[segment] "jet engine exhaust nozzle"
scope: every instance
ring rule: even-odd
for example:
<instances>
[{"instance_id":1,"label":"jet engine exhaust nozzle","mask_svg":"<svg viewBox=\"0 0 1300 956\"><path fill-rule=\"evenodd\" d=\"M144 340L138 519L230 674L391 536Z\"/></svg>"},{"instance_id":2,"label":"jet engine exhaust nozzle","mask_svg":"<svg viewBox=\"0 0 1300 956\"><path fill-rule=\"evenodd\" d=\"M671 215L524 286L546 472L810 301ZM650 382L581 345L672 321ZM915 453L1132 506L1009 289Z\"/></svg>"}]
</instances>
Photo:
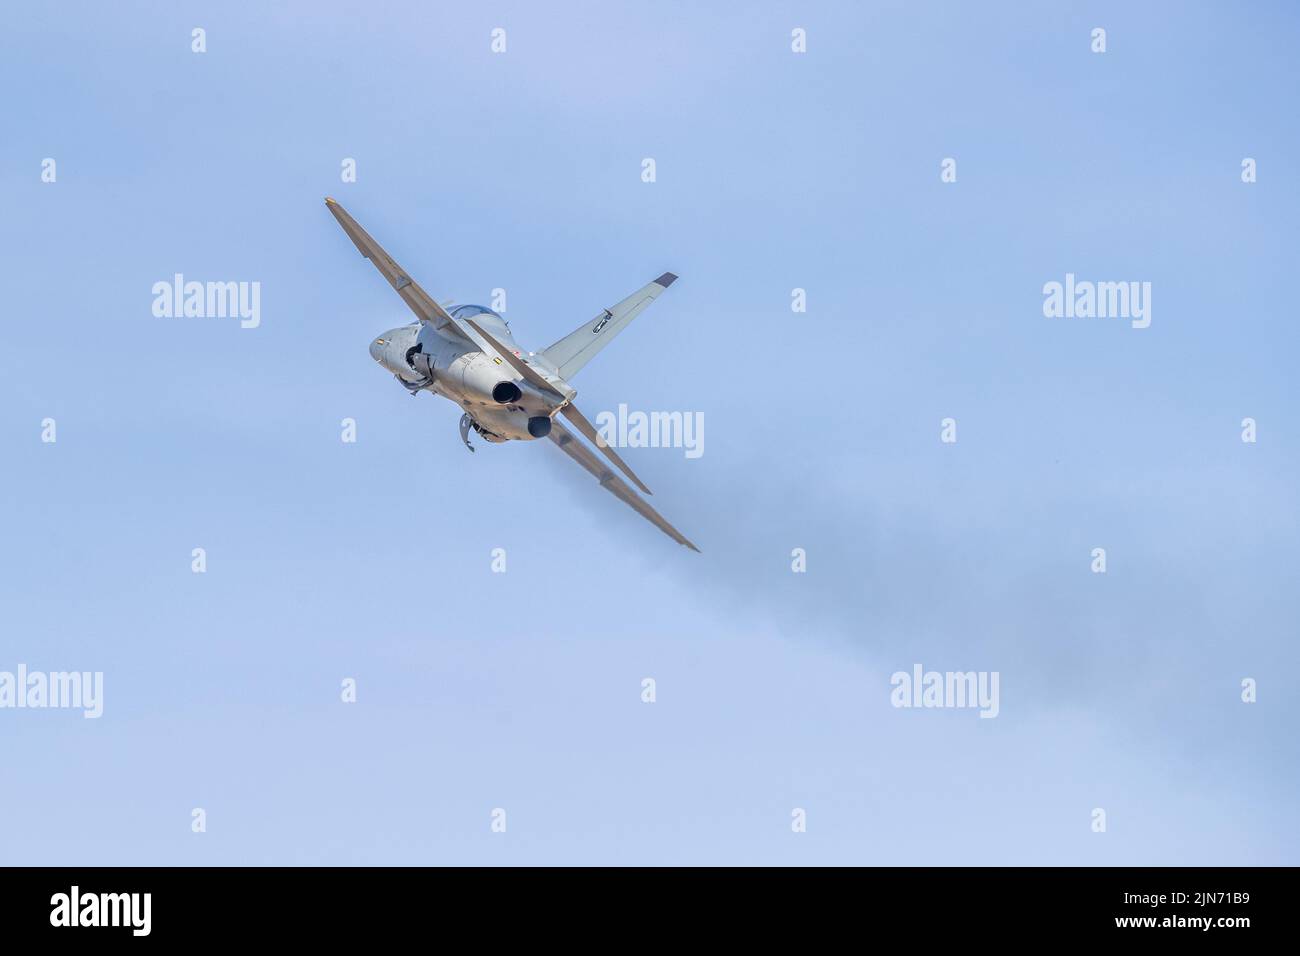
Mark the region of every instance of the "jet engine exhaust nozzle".
<instances>
[{"instance_id":1,"label":"jet engine exhaust nozzle","mask_svg":"<svg viewBox=\"0 0 1300 956\"><path fill-rule=\"evenodd\" d=\"M552 425L552 421L549 417L543 416L537 416L529 419L527 425L528 432L535 438L542 438L547 436L551 431Z\"/></svg>"},{"instance_id":2,"label":"jet engine exhaust nozzle","mask_svg":"<svg viewBox=\"0 0 1300 956\"><path fill-rule=\"evenodd\" d=\"M492 397L495 402L505 405L513 404L519 401L522 397L522 393L519 387L513 382L500 382L492 389Z\"/></svg>"}]
</instances>

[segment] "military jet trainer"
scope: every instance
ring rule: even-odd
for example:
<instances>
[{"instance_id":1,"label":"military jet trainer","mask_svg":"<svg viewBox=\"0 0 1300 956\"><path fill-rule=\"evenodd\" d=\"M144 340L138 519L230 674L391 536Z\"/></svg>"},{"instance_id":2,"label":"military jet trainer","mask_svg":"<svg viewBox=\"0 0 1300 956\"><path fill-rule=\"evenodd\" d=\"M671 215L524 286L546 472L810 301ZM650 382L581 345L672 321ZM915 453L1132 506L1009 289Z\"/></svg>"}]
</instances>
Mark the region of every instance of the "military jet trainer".
<instances>
[{"instance_id":1,"label":"military jet trainer","mask_svg":"<svg viewBox=\"0 0 1300 956\"><path fill-rule=\"evenodd\" d=\"M507 322L498 313L479 305L460 305L449 310L429 296L333 198L326 198L326 205L364 257L368 258L418 318L417 322L387 331L370 343L370 355L413 395L425 390L452 400L463 409L460 425L461 440L473 451L469 436L471 430L490 443L547 438L597 479L601 485L679 543L695 552L699 550L612 471L598 455L555 418L562 415L642 492L651 493L572 402L578 393L568 381L678 278L667 272L542 351L525 353L514 341Z\"/></svg>"}]
</instances>

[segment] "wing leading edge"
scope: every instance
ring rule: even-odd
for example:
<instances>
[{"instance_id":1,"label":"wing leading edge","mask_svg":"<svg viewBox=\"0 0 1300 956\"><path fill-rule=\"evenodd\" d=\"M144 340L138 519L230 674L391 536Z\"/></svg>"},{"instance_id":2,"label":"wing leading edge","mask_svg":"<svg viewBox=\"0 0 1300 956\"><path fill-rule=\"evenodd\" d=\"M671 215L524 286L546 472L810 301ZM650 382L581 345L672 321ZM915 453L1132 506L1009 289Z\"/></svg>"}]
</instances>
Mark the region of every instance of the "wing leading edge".
<instances>
[{"instance_id":1,"label":"wing leading edge","mask_svg":"<svg viewBox=\"0 0 1300 956\"><path fill-rule=\"evenodd\" d=\"M419 319L432 325L438 332L453 334L479 345L448 313L445 309L430 296L405 271L347 212L336 200L327 197L325 201L328 209L364 257L368 258Z\"/></svg>"},{"instance_id":2,"label":"wing leading edge","mask_svg":"<svg viewBox=\"0 0 1300 956\"><path fill-rule=\"evenodd\" d=\"M598 480L599 484L631 507L678 543L698 553L699 549L647 503L636 494L629 485L616 475L597 454L581 442L561 424L553 422L549 437L557 446Z\"/></svg>"}]
</instances>

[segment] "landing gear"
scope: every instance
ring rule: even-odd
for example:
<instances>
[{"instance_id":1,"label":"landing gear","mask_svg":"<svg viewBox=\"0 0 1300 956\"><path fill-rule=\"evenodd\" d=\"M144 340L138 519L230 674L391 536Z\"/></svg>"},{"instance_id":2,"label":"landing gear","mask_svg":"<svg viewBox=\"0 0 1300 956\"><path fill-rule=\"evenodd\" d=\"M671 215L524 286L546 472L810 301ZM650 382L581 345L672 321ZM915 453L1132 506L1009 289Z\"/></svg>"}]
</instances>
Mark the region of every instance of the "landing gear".
<instances>
[{"instance_id":1,"label":"landing gear","mask_svg":"<svg viewBox=\"0 0 1300 956\"><path fill-rule=\"evenodd\" d=\"M463 442L472 454L475 450L469 440L469 432L472 425L472 418L467 414L463 414L460 420L459 425L460 434Z\"/></svg>"}]
</instances>

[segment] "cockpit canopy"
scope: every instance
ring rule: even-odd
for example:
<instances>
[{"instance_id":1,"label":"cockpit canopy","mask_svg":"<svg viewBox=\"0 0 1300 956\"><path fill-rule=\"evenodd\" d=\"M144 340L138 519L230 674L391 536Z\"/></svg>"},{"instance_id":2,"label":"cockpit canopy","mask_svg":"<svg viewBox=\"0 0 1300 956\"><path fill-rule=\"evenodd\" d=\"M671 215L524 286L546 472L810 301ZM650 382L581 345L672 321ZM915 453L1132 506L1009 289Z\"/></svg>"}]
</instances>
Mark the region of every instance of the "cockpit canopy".
<instances>
[{"instance_id":1,"label":"cockpit canopy","mask_svg":"<svg viewBox=\"0 0 1300 956\"><path fill-rule=\"evenodd\" d=\"M451 310L450 314L458 320L462 320L485 314L504 321L500 315L489 308L479 305L466 304L457 307Z\"/></svg>"},{"instance_id":2,"label":"cockpit canopy","mask_svg":"<svg viewBox=\"0 0 1300 956\"><path fill-rule=\"evenodd\" d=\"M501 316L493 310L481 305L467 304L454 307L450 311L450 315L456 320L462 322L470 319L491 331L503 334L509 335L509 323Z\"/></svg>"}]
</instances>

